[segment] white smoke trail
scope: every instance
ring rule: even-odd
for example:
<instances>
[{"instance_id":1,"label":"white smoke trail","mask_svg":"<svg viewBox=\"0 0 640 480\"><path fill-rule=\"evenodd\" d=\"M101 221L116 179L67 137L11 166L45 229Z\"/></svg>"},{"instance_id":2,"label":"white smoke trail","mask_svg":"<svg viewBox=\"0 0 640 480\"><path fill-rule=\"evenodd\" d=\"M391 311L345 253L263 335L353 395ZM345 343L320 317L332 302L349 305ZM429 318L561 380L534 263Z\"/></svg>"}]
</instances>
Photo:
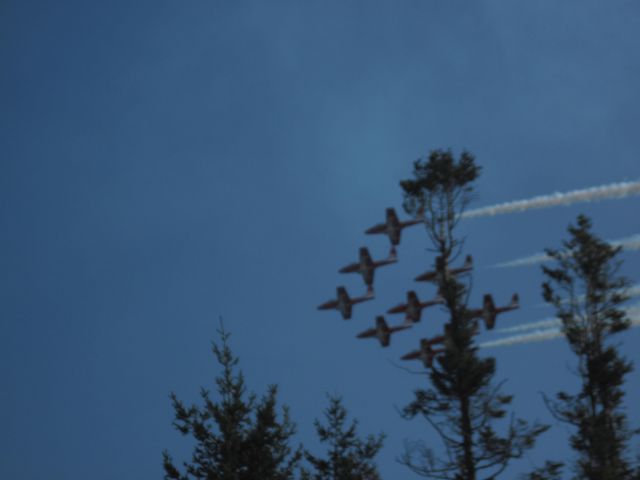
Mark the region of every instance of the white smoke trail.
<instances>
[{"instance_id":1,"label":"white smoke trail","mask_svg":"<svg viewBox=\"0 0 640 480\"><path fill-rule=\"evenodd\" d=\"M562 193L558 192L553 194L539 196L528 199L513 201L466 211L462 216L468 218L490 216L515 212L520 212L533 209L545 208L582 202L598 201L613 198L623 198L632 195L636 195L640 194L640 181L633 182L623 182L577 190Z\"/></svg>"},{"instance_id":2,"label":"white smoke trail","mask_svg":"<svg viewBox=\"0 0 640 480\"><path fill-rule=\"evenodd\" d=\"M543 253L541 253L494 265L494 267L501 268L506 268L526 266L531 266L551 260L551 257ZM611 246L616 247L620 246L624 250L640 250L640 233L632 236L616 240L607 241Z\"/></svg>"},{"instance_id":3,"label":"white smoke trail","mask_svg":"<svg viewBox=\"0 0 640 480\"><path fill-rule=\"evenodd\" d=\"M504 346L508 346L525 343L530 343L542 341L546 341L562 337L563 334L559 328L548 328L550 329L540 330L530 333L512 336L507 338L490 341L479 344L480 348L490 348Z\"/></svg>"},{"instance_id":4,"label":"white smoke trail","mask_svg":"<svg viewBox=\"0 0 640 480\"><path fill-rule=\"evenodd\" d=\"M561 321L557 318L549 318L538 321L527 323L520 325L498 329L497 328L496 333L511 333L522 332L542 328L561 327ZM640 284L636 284L627 289L625 293L631 298L640 296ZM640 308L640 305L636 306L623 308L628 312L636 308ZM585 296L581 295L578 299L578 301L584 300ZM563 303L567 303L569 301L564 299Z\"/></svg>"},{"instance_id":5,"label":"white smoke trail","mask_svg":"<svg viewBox=\"0 0 640 480\"><path fill-rule=\"evenodd\" d=\"M514 345L518 344L531 343L550 340L562 337L564 335L559 327L554 327L523 334L508 337L481 343L479 346L482 348L488 348ZM640 305L636 305L625 309L631 320L631 328L640 326ZM555 319L559 323L559 319Z\"/></svg>"},{"instance_id":6,"label":"white smoke trail","mask_svg":"<svg viewBox=\"0 0 640 480\"><path fill-rule=\"evenodd\" d=\"M543 328L557 328L561 326L561 321L557 318L549 318L542 320L538 321L516 326L504 328L496 330L496 333L514 333L521 332Z\"/></svg>"}]
</instances>

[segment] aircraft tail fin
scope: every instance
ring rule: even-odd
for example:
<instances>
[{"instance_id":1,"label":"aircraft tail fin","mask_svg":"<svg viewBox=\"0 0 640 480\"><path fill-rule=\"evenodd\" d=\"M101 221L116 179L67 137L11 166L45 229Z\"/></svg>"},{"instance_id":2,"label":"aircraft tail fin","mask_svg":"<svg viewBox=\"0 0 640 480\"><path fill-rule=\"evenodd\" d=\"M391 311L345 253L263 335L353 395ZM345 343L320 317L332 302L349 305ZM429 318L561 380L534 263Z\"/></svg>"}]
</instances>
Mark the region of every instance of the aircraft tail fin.
<instances>
[{"instance_id":1,"label":"aircraft tail fin","mask_svg":"<svg viewBox=\"0 0 640 480\"><path fill-rule=\"evenodd\" d=\"M510 306L515 308L519 307L519 295L516 293L514 293L511 300L511 304Z\"/></svg>"}]
</instances>

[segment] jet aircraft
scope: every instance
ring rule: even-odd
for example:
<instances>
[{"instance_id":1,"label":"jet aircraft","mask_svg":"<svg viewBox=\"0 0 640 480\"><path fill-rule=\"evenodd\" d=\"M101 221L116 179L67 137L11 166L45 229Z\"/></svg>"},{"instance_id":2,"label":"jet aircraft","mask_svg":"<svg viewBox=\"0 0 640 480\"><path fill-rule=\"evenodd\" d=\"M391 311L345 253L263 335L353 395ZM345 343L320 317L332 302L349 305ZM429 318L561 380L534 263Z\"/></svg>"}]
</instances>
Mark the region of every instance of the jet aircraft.
<instances>
[{"instance_id":1,"label":"jet aircraft","mask_svg":"<svg viewBox=\"0 0 640 480\"><path fill-rule=\"evenodd\" d=\"M484 295L483 308L473 309L470 311L473 318L481 318L484 320L486 328L489 330L493 329L495 325L497 315L503 313L519 308L519 298L518 294L513 294L510 304L503 307L496 307L492 297L490 294Z\"/></svg>"},{"instance_id":2,"label":"jet aircraft","mask_svg":"<svg viewBox=\"0 0 640 480\"><path fill-rule=\"evenodd\" d=\"M337 289L337 298L324 303L317 307L320 310L336 309L340 312L344 320L347 320L351 318L352 310L352 306L358 303L374 299L374 291L370 286L367 290L367 293L363 296L350 298L344 286L339 286Z\"/></svg>"},{"instance_id":3,"label":"jet aircraft","mask_svg":"<svg viewBox=\"0 0 640 480\"><path fill-rule=\"evenodd\" d=\"M383 260L373 261L367 247L361 247L359 251L359 262L350 264L340 269L338 273L359 273L362 275L366 285L371 286L374 280L374 274L376 268L398 262L395 250L392 247L388 258Z\"/></svg>"},{"instance_id":4,"label":"jet aircraft","mask_svg":"<svg viewBox=\"0 0 640 480\"><path fill-rule=\"evenodd\" d=\"M442 343L444 337L440 336L433 339L420 339L420 349L408 353L401 357L402 360L411 360L418 359L422 361L426 369L432 367L434 357L444 352L445 348L435 349L431 347L435 343Z\"/></svg>"},{"instance_id":5,"label":"jet aircraft","mask_svg":"<svg viewBox=\"0 0 640 480\"><path fill-rule=\"evenodd\" d=\"M388 235L393 247L397 246L400 242L401 232L404 228L424 222L422 211L418 214L418 218L411 220L400 222L394 209L392 208L386 208L386 222L378 224L370 228L365 231L366 234L384 234Z\"/></svg>"},{"instance_id":6,"label":"jet aircraft","mask_svg":"<svg viewBox=\"0 0 640 480\"><path fill-rule=\"evenodd\" d=\"M402 325L389 327L386 322L383 316L380 315L376 317L376 327L364 331L357 335L357 338L367 338L376 337L379 341L382 347L389 347L391 335L396 332L410 328L410 325Z\"/></svg>"},{"instance_id":7,"label":"jet aircraft","mask_svg":"<svg viewBox=\"0 0 640 480\"><path fill-rule=\"evenodd\" d=\"M411 324L419 322L421 319L422 310L428 307L444 303L444 298L439 294L433 299L428 301L422 302L419 300L415 291L409 291L407 294L407 302L397 305L386 312L392 314L397 313L401 313L405 312L405 324Z\"/></svg>"},{"instance_id":8,"label":"jet aircraft","mask_svg":"<svg viewBox=\"0 0 640 480\"><path fill-rule=\"evenodd\" d=\"M473 267L473 260L471 255L467 255L464 263L461 267L450 269L452 268L445 267L445 275L450 277L451 276L455 276L471 271ZM428 271L416 277L415 281L421 282L420 281L437 283L441 280L440 275L439 270L433 271ZM439 257L435 260L437 264L442 261L441 258L443 257Z\"/></svg>"}]
</instances>

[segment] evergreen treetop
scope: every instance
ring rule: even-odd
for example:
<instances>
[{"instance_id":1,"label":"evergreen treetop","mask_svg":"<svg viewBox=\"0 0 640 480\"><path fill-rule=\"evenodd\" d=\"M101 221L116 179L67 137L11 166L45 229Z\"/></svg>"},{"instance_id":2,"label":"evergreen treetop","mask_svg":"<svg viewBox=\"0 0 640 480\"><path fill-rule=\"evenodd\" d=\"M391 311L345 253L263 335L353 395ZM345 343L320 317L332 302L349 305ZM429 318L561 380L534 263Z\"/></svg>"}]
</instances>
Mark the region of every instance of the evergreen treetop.
<instances>
[{"instance_id":1,"label":"evergreen treetop","mask_svg":"<svg viewBox=\"0 0 640 480\"><path fill-rule=\"evenodd\" d=\"M369 435L363 440L357 434L358 421L354 419L348 424L347 417L347 412L340 397L334 396L329 396L329 407L324 411L325 425L316 419L314 423L320 442L327 445L327 457L316 456L305 450L305 457L314 469L313 474L307 471L303 473L302 480L379 480L380 478L377 468L373 460L382 446L385 434Z\"/></svg>"},{"instance_id":2,"label":"evergreen treetop","mask_svg":"<svg viewBox=\"0 0 640 480\"><path fill-rule=\"evenodd\" d=\"M165 480L186 480L195 479L218 480L291 480L301 457L300 448L294 451L288 443L295 432L295 426L290 420L287 407L282 407L282 419L278 418L276 406L277 389L275 385L270 386L266 394L259 399L252 393L247 395L243 374L237 369L238 360L232 353L228 343L229 334L221 327L219 331L220 345L214 343L212 347L215 356L222 369L221 374L216 378L217 398L213 399L209 391L201 389L202 405L185 406L174 393L170 395L175 413L174 427L184 435L190 435L195 443L191 461L183 462L184 474L176 467L167 451L163 452L163 464L165 472Z\"/></svg>"},{"instance_id":3,"label":"evergreen treetop","mask_svg":"<svg viewBox=\"0 0 640 480\"><path fill-rule=\"evenodd\" d=\"M623 406L625 376L632 371L632 364L620 355L617 346L608 342L611 336L628 328L629 320L622 305L628 298L625 291L629 281L619 274L621 263L618 257L621 247L614 247L598 238L592 231L592 223L585 215L579 215L575 224L568 227L570 238L564 242L561 250L546 249L547 254L556 262L555 268L543 267L543 271L548 280L543 283L543 298L554 306L571 349L578 358L577 372L582 384L579 392L573 395L566 392L559 392L554 400L546 399L548 406L556 418L573 426L575 430L570 439L572 448L579 454L575 467L576 479L599 480L625 480L638 477L640 470L634 473L627 457L628 442L636 432L629 430Z\"/></svg>"}]
</instances>

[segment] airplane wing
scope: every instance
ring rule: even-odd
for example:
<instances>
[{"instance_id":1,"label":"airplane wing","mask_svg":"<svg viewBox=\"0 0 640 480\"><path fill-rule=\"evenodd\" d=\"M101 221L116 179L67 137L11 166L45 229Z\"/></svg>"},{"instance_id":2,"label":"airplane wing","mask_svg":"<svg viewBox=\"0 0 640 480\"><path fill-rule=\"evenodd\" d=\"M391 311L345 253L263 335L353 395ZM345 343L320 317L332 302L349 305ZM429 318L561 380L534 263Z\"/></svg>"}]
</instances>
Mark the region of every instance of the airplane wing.
<instances>
[{"instance_id":1,"label":"airplane wing","mask_svg":"<svg viewBox=\"0 0 640 480\"><path fill-rule=\"evenodd\" d=\"M456 274L460 273L465 272L472 269L473 265L473 260L471 255L467 255L465 259L465 262L460 267L454 268L450 270L452 274Z\"/></svg>"},{"instance_id":2,"label":"airplane wing","mask_svg":"<svg viewBox=\"0 0 640 480\"><path fill-rule=\"evenodd\" d=\"M439 336L435 336L430 339L425 339L429 346L430 345L431 345L444 342L445 338L445 336L443 335L437 335Z\"/></svg>"},{"instance_id":3,"label":"airplane wing","mask_svg":"<svg viewBox=\"0 0 640 480\"><path fill-rule=\"evenodd\" d=\"M375 336L377 333L377 329L375 328L370 328L360 333L355 337L360 338L369 338Z\"/></svg>"},{"instance_id":4,"label":"airplane wing","mask_svg":"<svg viewBox=\"0 0 640 480\"><path fill-rule=\"evenodd\" d=\"M408 353L401 357L402 360L408 360L419 359L421 355L421 351L420 350L416 350Z\"/></svg>"},{"instance_id":5,"label":"airplane wing","mask_svg":"<svg viewBox=\"0 0 640 480\"><path fill-rule=\"evenodd\" d=\"M421 223L425 222L424 221L423 219L414 219L410 220L404 221L400 223L401 228L405 228L411 226Z\"/></svg>"},{"instance_id":6,"label":"airplane wing","mask_svg":"<svg viewBox=\"0 0 640 480\"><path fill-rule=\"evenodd\" d=\"M407 304L400 304L388 310L387 313L393 314L394 313L401 313L406 311L407 309Z\"/></svg>"},{"instance_id":7,"label":"airplane wing","mask_svg":"<svg viewBox=\"0 0 640 480\"><path fill-rule=\"evenodd\" d=\"M358 263L353 263L344 267L339 270L339 273L351 273L356 272L360 269L360 264Z\"/></svg>"},{"instance_id":8,"label":"airplane wing","mask_svg":"<svg viewBox=\"0 0 640 480\"><path fill-rule=\"evenodd\" d=\"M425 308L444 303L444 300L439 298L434 298L434 299L426 301L420 303L421 308Z\"/></svg>"},{"instance_id":9,"label":"airplane wing","mask_svg":"<svg viewBox=\"0 0 640 480\"><path fill-rule=\"evenodd\" d=\"M326 302L317 307L318 310L320 310L335 309L338 305L338 301L336 300L332 300L327 302Z\"/></svg>"},{"instance_id":10,"label":"airplane wing","mask_svg":"<svg viewBox=\"0 0 640 480\"><path fill-rule=\"evenodd\" d=\"M414 281L416 281L421 282L419 281L430 282L436 280L437 276L437 272L431 271L422 274L416 277L415 277Z\"/></svg>"},{"instance_id":11,"label":"airplane wing","mask_svg":"<svg viewBox=\"0 0 640 480\"><path fill-rule=\"evenodd\" d=\"M386 223L380 223L366 230L365 231L366 234L371 234L386 233L387 226Z\"/></svg>"},{"instance_id":12,"label":"airplane wing","mask_svg":"<svg viewBox=\"0 0 640 480\"><path fill-rule=\"evenodd\" d=\"M411 328L413 326L413 322L409 323L411 324L403 324L395 326L389 327L388 329L390 333L393 333Z\"/></svg>"},{"instance_id":13,"label":"airplane wing","mask_svg":"<svg viewBox=\"0 0 640 480\"><path fill-rule=\"evenodd\" d=\"M364 302L370 300L374 299L375 297L374 291L371 285L368 285L367 292L364 296L357 297L349 299L349 304L352 305Z\"/></svg>"}]
</instances>

